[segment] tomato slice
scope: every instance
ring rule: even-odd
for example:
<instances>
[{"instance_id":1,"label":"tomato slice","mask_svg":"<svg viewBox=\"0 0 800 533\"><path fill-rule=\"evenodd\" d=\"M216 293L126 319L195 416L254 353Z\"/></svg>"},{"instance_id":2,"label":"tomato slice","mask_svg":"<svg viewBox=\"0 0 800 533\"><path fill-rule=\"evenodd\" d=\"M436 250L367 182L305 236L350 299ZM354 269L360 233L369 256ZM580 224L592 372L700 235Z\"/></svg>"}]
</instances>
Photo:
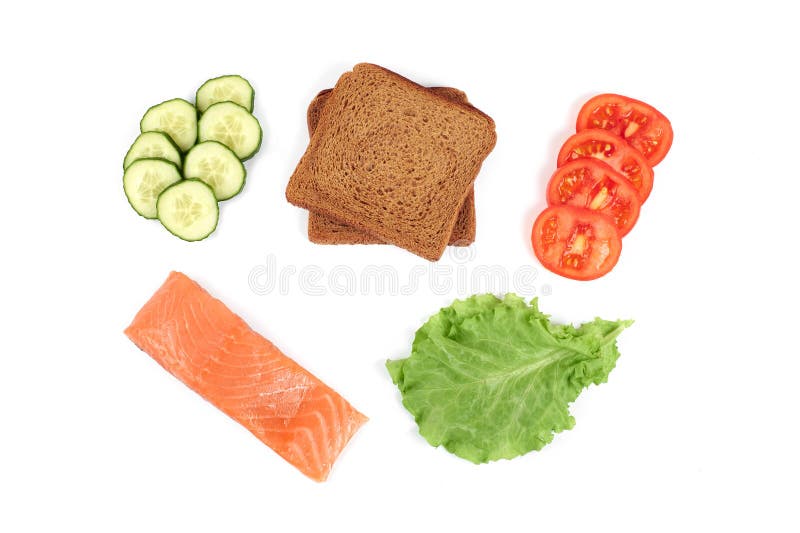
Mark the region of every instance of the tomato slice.
<instances>
[{"instance_id":1,"label":"tomato slice","mask_svg":"<svg viewBox=\"0 0 800 533\"><path fill-rule=\"evenodd\" d=\"M547 190L547 201L550 206L568 205L590 209L610 217L613 221L621 238L627 234L635 224L640 212L640 203L636 190L627 179L608 165L597 159L591 158L581 158L567 163L555 171L549 182Z\"/></svg>"},{"instance_id":2,"label":"tomato slice","mask_svg":"<svg viewBox=\"0 0 800 533\"><path fill-rule=\"evenodd\" d=\"M652 190L653 182L653 170L641 154L635 149L626 143L624 139L606 131L595 129L589 129L577 133L566 140L558 155L558 166L562 167L566 163L573 160L586 157L592 157L603 161L628 179L637 191L640 203L644 203Z\"/></svg>"},{"instance_id":3,"label":"tomato slice","mask_svg":"<svg viewBox=\"0 0 800 533\"><path fill-rule=\"evenodd\" d=\"M672 144L673 132L670 122L663 114L648 104L625 96L613 94L602 94L594 97L585 103L579 112L576 128L578 132L588 129L602 129L613 133L623 138L644 156L651 166L655 166L664 159Z\"/></svg>"},{"instance_id":4,"label":"tomato slice","mask_svg":"<svg viewBox=\"0 0 800 533\"><path fill-rule=\"evenodd\" d=\"M621 252L621 240L611 219L594 211L571 206L562 205L548 207L539 216L534 223L531 237L534 253L544 267L553 272L567 278L584 281L598 278L609 272L616 264Z\"/></svg>"}]
</instances>

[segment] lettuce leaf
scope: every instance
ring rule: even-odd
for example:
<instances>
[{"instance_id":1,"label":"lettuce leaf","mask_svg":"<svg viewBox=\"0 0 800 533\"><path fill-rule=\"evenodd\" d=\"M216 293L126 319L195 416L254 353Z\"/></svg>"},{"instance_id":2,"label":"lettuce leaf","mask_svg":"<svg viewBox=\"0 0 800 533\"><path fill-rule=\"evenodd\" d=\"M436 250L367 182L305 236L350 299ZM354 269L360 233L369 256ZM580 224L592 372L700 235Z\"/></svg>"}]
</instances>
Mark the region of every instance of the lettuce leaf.
<instances>
[{"instance_id":1,"label":"lettuce leaf","mask_svg":"<svg viewBox=\"0 0 800 533\"><path fill-rule=\"evenodd\" d=\"M632 321L606 321L598 318L579 327L552 324L547 316L539 311L536 298L528 306L522 298L510 293L502 299L487 294L456 301L429 319L416 333L410 357L385 363L391 377L401 392L403 404L416 420L421 435L433 446L443 445L451 453L475 463L512 458L541 448L553 440L554 433L573 428L575 421L567 408L585 387L605 382L619 355L615 339Z\"/></svg>"}]
</instances>

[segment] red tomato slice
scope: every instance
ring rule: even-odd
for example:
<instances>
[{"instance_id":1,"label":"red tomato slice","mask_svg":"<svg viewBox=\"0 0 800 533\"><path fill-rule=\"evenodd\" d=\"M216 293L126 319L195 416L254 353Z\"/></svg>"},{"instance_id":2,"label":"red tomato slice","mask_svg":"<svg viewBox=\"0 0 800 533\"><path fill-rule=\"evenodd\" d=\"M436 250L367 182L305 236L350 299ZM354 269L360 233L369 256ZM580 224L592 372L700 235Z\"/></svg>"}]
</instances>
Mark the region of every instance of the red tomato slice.
<instances>
[{"instance_id":1,"label":"red tomato slice","mask_svg":"<svg viewBox=\"0 0 800 533\"><path fill-rule=\"evenodd\" d=\"M563 205L548 207L542 212L534 223L531 237L534 253L544 267L557 274L575 280L591 280L602 276L610 271L616 264L621 252L621 240L611 219L594 211L576 207Z\"/></svg>"},{"instance_id":2,"label":"red tomato slice","mask_svg":"<svg viewBox=\"0 0 800 533\"><path fill-rule=\"evenodd\" d=\"M591 157L602 160L628 179L637 191L640 202L643 204L651 192L653 184L653 170L641 154L635 149L626 143L624 139L606 131L595 129L589 129L577 133L566 140L558 155L558 166L562 167L566 163L573 160L586 157Z\"/></svg>"},{"instance_id":3,"label":"red tomato slice","mask_svg":"<svg viewBox=\"0 0 800 533\"><path fill-rule=\"evenodd\" d=\"M602 129L613 133L623 138L644 156L651 166L655 166L664 159L672 144L673 132L670 122L664 115L648 104L628 97L614 94L602 94L592 98L584 104L579 112L576 128L578 132L588 129Z\"/></svg>"},{"instance_id":4,"label":"red tomato slice","mask_svg":"<svg viewBox=\"0 0 800 533\"><path fill-rule=\"evenodd\" d=\"M549 181L547 192L547 201L549 206L568 205L590 209L610 217L613 221L621 238L627 234L635 224L640 212L640 203L636 190L627 179L608 165L597 159L591 158L581 158L570 162L557 169Z\"/></svg>"}]
</instances>

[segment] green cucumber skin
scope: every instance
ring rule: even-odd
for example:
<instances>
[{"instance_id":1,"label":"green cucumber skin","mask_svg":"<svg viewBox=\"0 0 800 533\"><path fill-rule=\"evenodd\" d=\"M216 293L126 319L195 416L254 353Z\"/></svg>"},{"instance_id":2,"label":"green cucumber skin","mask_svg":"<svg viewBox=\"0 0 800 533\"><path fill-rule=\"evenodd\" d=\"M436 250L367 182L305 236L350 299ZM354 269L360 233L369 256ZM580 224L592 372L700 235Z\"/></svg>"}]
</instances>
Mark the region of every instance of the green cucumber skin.
<instances>
[{"instance_id":1,"label":"green cucumber skin","mask_svg":"<svg viewBox=\"0 0 800 533\"><path fill-rule=\"evenodd\" d=\"M231 149L222 143L212 140L206 141L201 141L207 143L214 143L219 145L232 154L239 162L243 172L243 176L241 185L237 191L230 196L223 198L217 198L217 201L220 202L228 200L233 198L240 194L244 187L246 182L247 176L247 171L245 165L242 163ZM202 143L199 142L193 146L186 154L187 158L190 151ZM184 174L184 178L189 179L199 179L197 178L190 178ZM186 157L184 157L185 162Z\"/></svg>"},{"instance_id":2,"label":"green cucumber skin","mask_svg":"<svg viewBox=\"0 0 800 533\"><path fill-rule=\"evenodd\" d=\"M144 133L143 124L144 119L150 111L159 106L163 104L169 103L177 101L181 101L194 108L197 116L197 109L195 105L186 100L182 98L173 98L159 103L149 107L142 116L139 125L140 129L140 133ZM195 145L197 142L197 136L199 133L199 128L196 120L196 128ZM177 146L177 143L165 132L158 130L152 130L154 131L158 131L167 135L173 143ZM178 150L182 157L186 153L178 146Z\"/></svg>"},{"instance_id":3,"label":"green cucumber skin","mask_svg":"<svg viewBox=\"0 0 800 533\"><path fill-rule=\"evenodd\" d=\"M228 74L219 76L206 80L197 90L195 94L195 102L199 101L198 100L197 96L199 92L204 86L210 82L218 80L222 78L229 77L235 77L239 78L245 82L249 86L251 90L251 99L248 112L252 114L254 109L255 90L250 82L245 78L240 75L236 74ZM198 115L202 114L201 113L198 108Z\"/></svg>"},{"instance_id":4,"label":"green cucumber skin","mask_svg":"<svg viewBox=\"0 0 800 533\"><path fill-rule=\"evenodd\" d=\"M127 194L125 190L124 183L124 171L123 173L123 192L126 198L126 200L134 211L141 217L147 220L155 220L158 218L157 215L154 217L148 217L142 214L135 208ZM183 177L183 175L180 168L171 161L161 158L143 158L133 162L140 161L162 161L167 163L175 167L177 171L179 176ZM186 180L182 179L167 187L166 190L175 185L180 183ZM157 206L158 199L156 199L156 204ZM163 194L163 191L158 195ZM134 164L132 162L131 166Z\"/></svg>"},{"instance_id":5,"label":"green cucumber skin","mask_svg":"<svg viewBox=\"0 0 800 533\"><path fill-rule=\"evenodd\" d=\"M257 145L252 153L242 158L240 161L244 162L254 157L260 150L262 144L263 138L263 130L258 120L254 115L254 117L258 123L259 129L259 137Z\"/></svg>"},{"instance_id":6,"label":"green cucumber skin","mask_svg":"<svg viewBox=\"0 0 800 533\"><path fill-rule=\"evenodd\" d=\"M184 159L185 159L184 154L181 150L168 134L160 131L154 131L150 133L157 133L163 136L176 150L178 154L181 161L181 165L177 165L180 171L182 167ZM136 138L126 153L123 162L123 172L126 168L124 162L127 160L128 156L133 148L133 144L135 144ZM143 159L164 159L162 158L140 158ZM131 161L131 165L134 162L140 160L138 159ZM165 160L171 163L175 164L173 161ZM140 131L140 135L147 132L142 132ZM140 129L141 131L141 120L140 122Z\"/></svg>"},{"instance_id":7,"label":"green cucumber skin","mask_svg":"<svg viewBox=\"0 0 800 533\"><path fill-rule=\"evenodd\" d=\"M240 108L255 118L257 125L258 123L259 135L258 142L253 152L241 158L240 161L244 162L255 156L260 150L263 139L263 128L262 128L259 120L250 112L242 106L233 102L224 101L216 103L210 106L206 109L206 113L212 108L217 105L224 104L231 104ZM200 138L200 121L198 121L198 127L197 142L205 142L211 139L206 139L204 140Z\"/></svg>"},{"instance_id":8,"label":"green cucumber skin","mask_svg":"<svg viewBox=\"0 0 800 533\"><path fill-rule=\"evenodd\" d=\"M198 242L204 240L214 233L219 223L219 204L215 202L217 215L214 227L205 235L197 239L187 239L175 233L162 223L161 224L169 233L177 237L185 242ZM214 197L213 189L201 180L194 178L188 178L177 182L164 189L159 195L156 201L156 206L157 206L163 194L174 186L187 182L197 182L208 188Z\"/></svg>"}]
</instances>

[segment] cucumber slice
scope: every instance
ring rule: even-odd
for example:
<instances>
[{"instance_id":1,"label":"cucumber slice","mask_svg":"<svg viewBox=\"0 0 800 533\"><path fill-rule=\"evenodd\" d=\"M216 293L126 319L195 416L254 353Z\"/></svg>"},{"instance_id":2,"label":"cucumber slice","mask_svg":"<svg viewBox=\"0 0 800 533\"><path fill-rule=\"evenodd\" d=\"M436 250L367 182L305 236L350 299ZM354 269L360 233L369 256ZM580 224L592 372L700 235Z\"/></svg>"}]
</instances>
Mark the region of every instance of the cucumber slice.
<instances>
[{"instance_id":1,"label":"cucumber slice","mask_svg":"<svg viewBox=\"0 0 800 533\"><path fill-rule=\"evenodd\" d=\"M123 165L123 169L127 169L133 162L139 159L145 159L156 158L168 160L180 168L181 166L181 156L179 150L167 134L160 132L152 131L140 134L131 146L125 157Z\"/></svg>"},{"instance_id":2,"label":"cucumber slice","mask_svg":"<svg viewBox=\"0 0 800 533\"><path fill-rule=\"evenodd\" d=\"M185 100L177 98L155 105L147 110L140 122L140 128L141 132L159 131L167 134L183 152L187 151L195 144L197 136L197 112L195 107Z\"/></svg>"},{"instance_id":3,"label":"cucumber slice","mask_svg":"<svg viewBox=\"0 0 800 533\"><path fill-rule=\"evenodd\" d=\"M167 230L183 240L190 241L198 241L206 238L215 230L219 216L218 204L213 191L208 185L198 179L188 179L178 183L174 184L163 191L158 198L157 203L158 218Z\"/></svg>"},{"instance_id":4,"label":"cucumber slice","mask_svg":"<svg viewBox=\"0 0 800 533\"><path fill-rule=\"evenodd\" d=\"M125 171L123 177L123 185L125 194L130 204L137 213L146 218L153 219L157 217L156 203L159 196L166 188L182 179L180 172L175 164L169 161L161 159L137 159Z\"/></svg>"},{"instance_id":5,"label":"cucumber slice","mask_svg":"<svg viewBox=\"0 0 800 533\"><path fill-rule=\"evenodd\" d=\"M246 173L244 166L233 151L223 144L215 141L206 141L195 145L186 155L183 175L187 178L195 178L199 179L211 187L218 201L227 200L238 194L244 186Z\"/></svg>"},{"instance_id":6,"label":"cucumber slice","mask_svg":"<svg viewBox=\"0 0 800 533\"><path fill-rule=\"evenodd\" d=\"M220 142L228 147L243 161L253 156L259 149L262 138L262 131L258 120L243 107L233 102L222 102L211 105L202 115L198 124L198 138L200 142L211 140Z\"/></svg>"},{"instance_id":7,"label":"cucumber slice","mask_svg":"<svg viewBox=\"0 0 800 533\"><path fill-rule=\"evenodd\" d=\"M228 101L239 104L250 112L253 112L254 96L254 90L250 83L243 77L236 75L226 75L211 79L203 83L196 93L196 104L198 109L202 114L209 107L214 104L219 102Z\"/></svg>"}]
</instances>

